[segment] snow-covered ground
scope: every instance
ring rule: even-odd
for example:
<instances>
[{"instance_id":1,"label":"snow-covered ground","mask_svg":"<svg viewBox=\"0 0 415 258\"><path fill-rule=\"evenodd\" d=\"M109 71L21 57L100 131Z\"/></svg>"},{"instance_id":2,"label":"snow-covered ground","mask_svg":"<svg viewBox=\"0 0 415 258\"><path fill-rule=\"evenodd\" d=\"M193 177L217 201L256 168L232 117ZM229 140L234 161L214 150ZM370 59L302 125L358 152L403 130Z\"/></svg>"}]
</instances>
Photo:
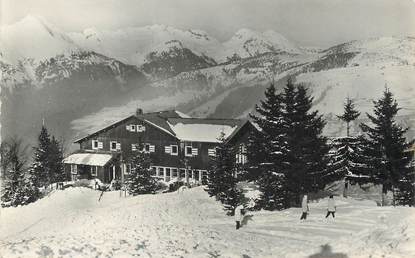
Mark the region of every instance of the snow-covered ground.
<instances>
[{"instance_id":1,"label":"snow-covered ground","mask_svg":"<svg viewBox=\"0 0 415 258\"><path fill-rule=\"evenodd\" d=\"M248 213L250 217L247 224L240 231L235 231L233 218L225 216L221 206L206 194L201 187L191 189L182 193L173 193L132 197L120 197L118 192L107 192L98 203L100 192L78 187L55 192L40 201L23 207L2 209L1 213L0 250L1 257L208 257L334 257L325 255L329 252L335 253L339 257L398 257L415 257L415 213L413 208L395 207L377 207L374 202L349 199L337 199L338 210L336 221L324 219L326 200L310 204L310 216L306 222L299 223L300 209L294 208L279 212L269 212L265 211Z\"/></svg>"}]
</instances>

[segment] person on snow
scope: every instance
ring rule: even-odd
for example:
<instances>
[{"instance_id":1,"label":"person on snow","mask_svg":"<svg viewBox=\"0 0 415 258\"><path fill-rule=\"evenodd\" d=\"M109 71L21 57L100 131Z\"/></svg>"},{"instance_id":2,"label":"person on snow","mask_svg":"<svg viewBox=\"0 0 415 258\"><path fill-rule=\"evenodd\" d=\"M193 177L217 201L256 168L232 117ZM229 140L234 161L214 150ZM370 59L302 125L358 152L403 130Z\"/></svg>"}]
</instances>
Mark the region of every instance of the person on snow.
<instances>
[{"instance_id":1,"label":"person on snow","mask_svg":"<svg viewBox=\"0 0 415 258\"><path fill-rule=\"evenodd\" d=\"M332 215L332 217L335 218L335 213L336 209L335 202L333 196L334 195L330 195L329 199L328 200L328 204L327 213L325 218L328 218L331 213Z\"/></svg>"},{"instance_id":2,"label":"person on snow","mask_svg":"<svg viewBox=\"0 0 415 258\"><path fill-rule=\"evenodd\" d=\"M308 198L307 195L304 195L302 201L302 214L300 220L306 220L308 212L309 212L308 202Z\"/></svg>"},{"instance_id":3,"label":"person on snow","mask_svg":"<svg viewBox=\"0 0 415 258\"><path fill-rule=\"evenodd\" d=\"M243 204L242 206L241 204L237 206L234 211L234 216L236 224L236 230L238 230L241 226L241 222L243 219L243 208L244 210Z\"/></svg>"}]
</instances>

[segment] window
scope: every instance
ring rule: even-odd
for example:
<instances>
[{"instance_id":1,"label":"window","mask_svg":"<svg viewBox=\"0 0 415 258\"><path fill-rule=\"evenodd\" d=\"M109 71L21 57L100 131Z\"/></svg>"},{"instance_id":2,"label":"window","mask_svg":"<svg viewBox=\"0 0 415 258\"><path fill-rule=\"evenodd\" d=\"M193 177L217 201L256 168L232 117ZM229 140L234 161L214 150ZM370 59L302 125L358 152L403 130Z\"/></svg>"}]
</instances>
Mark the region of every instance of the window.
<instances>
[{"instance_id":1,"label":"window","mask_svg":"<svg viewBox=\"0 0 415 258\"><path fill-rule=\"evenodd\" d=\"M149 153L150 151L150 144L145 144L144 147L144 152Z\"/></svg>"},{"instance_id":2,"label":"window","mask_svg":"<svg viewBox=\"0 0 415 258\"><path fill-rule=\"evenodd\" d=\"M172 177L177 178L178 176L178 170L176 168L172 168Z\"/></svg>"},{"instance_id":3,"label":"window","mask_svg":"<svg viewBox=\"0 0 415 258\"><path fill-rule=\"evenodd\" d=\"M151 175L153 176L157 176L157 168L155 167L151 167Z\"/></svg>"},{"instance_id":4,"label":"window","mask_svg":"<svg viewBox=\"0 0 415 258\"><path fill-rule=\"evenodd\" d=\"M236 155L236 163L239 164L246 164L247 162L247 153L246 146L244 144L240 144L238 148L238 153Z\"/></svg>"},{"instance_id":5,"label":"window","mask_svg":"<svg viewBox=\"0 0 415 258\"><path fill-rule=\"evenodd\" d=\"M101 142L97 140L92 140L92 149L96 150L97 149L102 149L103 147L103 142Z\"/></svg>"},{"instance_id":6,"label":"window","mask_svg":"<svg viewBox=\"0 0 415 258\"><path fill-rule=\"evenodd\" d=\"M71 164L71 174L77 174L77 165L75 164Z\"/></svg>"},{"instance_id":7,"label":"window","mask_svg":"<svg viewBox=\"0 0 415 258\"><path fill-rule=\"evenodd\" d=\"M178 146L176 145L171 145L171 155L178 155Z\"/></svg>"},{"instance_id":8,"label":"window","mask_svg":"<svg viewBox=\"0 0 415 258\"><path fill-rule=\"evenodd\" d=\"M130 174L131 172L131 164L130 163L126 164L125 170L126 168L125 174Z\"/></svg>"},{"instance_id":9,"label":"window","mask_svg":"<svg viewBox=\"0 0 415 258\"><path fill-rule=\"evenodd\" d=\"M116 141L110 141L110 150L112 151L116 151L121 150L121 143L119 143Z\"/></svg>"},{"instance_id":10,"label":"window","mask_svg":"<svg viewBox=\"0 0 415 258\"><path fill-rule=\"evenodd\" d=\"M185 156L192 156L192 147L190 146L186 146L185 149Z\"/></svg>"},{"instance_id":11,"label":"window","mask_svg":"<svg viewBox=\"0 0 415 258\"><path fill-rule=\"evenodd\" d=\"M98 168L97 166L90 166L90 170L91 176L97 176L97 172Z\"/></svg>"}]
</instances>

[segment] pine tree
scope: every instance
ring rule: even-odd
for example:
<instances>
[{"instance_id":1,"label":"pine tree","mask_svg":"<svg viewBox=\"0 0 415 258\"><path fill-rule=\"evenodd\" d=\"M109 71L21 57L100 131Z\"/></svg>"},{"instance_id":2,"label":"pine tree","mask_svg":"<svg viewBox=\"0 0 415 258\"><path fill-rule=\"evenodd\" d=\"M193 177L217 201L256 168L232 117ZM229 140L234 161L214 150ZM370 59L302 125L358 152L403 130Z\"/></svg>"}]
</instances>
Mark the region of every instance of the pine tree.
<instances>
[{"instance_id":1,"label":"pine tree","mask_svg":"<svg viewBox=\"0 0 415 258\"><path fill-rule=\"evenodd\" d=\"M52 137L49 149L49 169L50 173L49 178L50 182L53 183L65 181L66 177L64 170L62 148L60 143L53 135Z\"/></svg>"},{"instance_id":2,"label":"pine tree","mask_svg":"<svg viewBox=\"0 0 415 258\"><path fill-rule=\"evenodd\" d=\"M283 152L283 169L286 181L287 201L291 204L299 205L300 201L300 197L304 194L324 188L323 175L326 169L328 161L327 155L329 148L326 142L328 140L322 134L325 123L321 115L316 111L311 111L313 98L309 96L306 88L302 85L294 86L289 79L282 95L283 113L282 112L285 130L285 144Z\"/></svg>"},{"instance_id":3,"label":"pine tree","mask_svg":"<svg viewBox=\"0 0 415 258\"><path fill-rule=\"evenodd\" d=\"M224 205L228 215L230 215L238 204L240 204L242 199L242 191L237 188L236 168L235 159L235 153L232 147L227 143L223 132L218 139L220 143L216 148L216 156L213 158L212 167L208 172L208 182L206 190L210 196L214 196L217 200L221 201Z\"/></svg>"},{"instance_id":4,"label":"pine tree","mask_svg":"<svg viewBox=\"0 0 415 258\"><path fill-rule=\"evenodd\" d=\"M361 137L350 137L350 122L354 121L360 114L355 108L353 100L347 97L344 107L344 113L337 117L347 123L347 136L333 139L330 146L331 150L329 153L330 161L328 167L328 173L324 176L327 183L339 180L343 180L346 186L347 182L346 177L355 178L364 178L352 173L362 168L362 164L360 162L363 154L359 145L362 144ZM344 196L346 196L346 192L343 192Z\"/></svg>"},{"instance_id":5,"label":"pine tree","mask_svg":"<svg viewBox=\"0 0 415 258\"><path fill-rule=\"evenodd\" d=\"M265 99L261 101L259 106L256 105L255 110L258 115L251 115L251 117L261 130L254 132L250 135L248 143L248 160L250 168L250 179L256 179L261 193L260 197L257 203L258 208L270 210L281 209L285 207L284 202L284 177L279 172L281 168L284 135L284 130L282 116L282 112L281 95L276 93L275 85L271 84L265 91Z\"/></svg>"},{"instance_id":6,"label":"pine tree","mask_svg":"<svg viewBox=\"0 0 415 258\"><path fill-rule=\"evenodd\" d=\"M134 156L130 159L131 168L131 172L127 176L126 180L126 184L128 192L132 195L145 194L153 194L159 189L159 185L156 179L151 176L151 170L150 168L151 162L150 158L148 154L143 152L139 152Z\"/></svg>"},{"instance_id":7,"label":"pine tree","mask_svg":"<svg viewBox=\"0 0 415 258\"><path fill-rule=\"evenodd\" d=\"M52 173L50 167L50 151L51 139L46 127L42 125L41 131L38 138L38 146L34 148L34 152L33 163L31 169L31 173L34 178L36 186L40 187L44 187L49 185L51 181L50 177Z\"/></svg>"},{"instance_id":8,"label":"pine tree","mask_svg":"<svg viewBox=\"0 0 415 258\"><path fill-rule=\"evenodd\" d=\"M395 118L399 110L398 105L391 92L386 88L381 98L374 102L374 115L366 114L373 126L362 123L361 126L362 131L366 133L367 147L365 145L367 156L371 158L367 160L371 170L371 176L374 183L382 185L382 205L384 205L384 195L389 191L395 192L395 188L405 191L404 188L409 187L402 182L410 172L410 159L405 152L414 142L407 142L404 135L409 128L403 128L395 122Z\"/></svg>"},{"instance_id":9,"label":"pine tree","mask_svg":"<svg viewBox=\"0 0 415 258\"><path fill-rule=\"evenodd\" d=\"M15 206L27 204L36 200L40 197L40 193L37 187L34 186L30 180L30 178L26 176L26 148L22 146L22 141L19 139L13 138L8 141L2 143L1 150L2 157L1 161L2 173L1 205L4 207L11 206Z\"/></svg>"},{"instance_id":10,"label":"pine tree","mask_svg":"<svg viewBox=\"0 0 415 258\"><path fill-rule=\"evenodd\" d=\"M340 116L337 117L345 122L346 122L347 128L347 137L351 136L350 135L349 130L350 132L350 122L354 121L355 120L360 116L360 112L355 109L354 101L348 97L347 96L346 102L344 105L344 113Z\"/></svg>"}]
</instances>

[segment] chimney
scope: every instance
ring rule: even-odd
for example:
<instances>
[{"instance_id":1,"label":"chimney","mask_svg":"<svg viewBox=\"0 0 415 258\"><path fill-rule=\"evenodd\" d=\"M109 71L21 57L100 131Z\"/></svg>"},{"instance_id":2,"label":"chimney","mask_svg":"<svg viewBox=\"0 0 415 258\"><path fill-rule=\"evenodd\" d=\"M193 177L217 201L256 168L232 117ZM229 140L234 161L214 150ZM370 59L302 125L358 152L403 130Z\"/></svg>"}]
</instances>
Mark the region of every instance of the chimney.
<instances>
[{"instance_id":1,"label":"chimney","mask_svg":"<svg viewBox=\"0 0 415 258\"><path fill-rule=\"evenodd\" d=\"M143 110L141 108L137 108L136 111L136 116L139 116L143 114Z\"/></svg>"}]
</instances>

